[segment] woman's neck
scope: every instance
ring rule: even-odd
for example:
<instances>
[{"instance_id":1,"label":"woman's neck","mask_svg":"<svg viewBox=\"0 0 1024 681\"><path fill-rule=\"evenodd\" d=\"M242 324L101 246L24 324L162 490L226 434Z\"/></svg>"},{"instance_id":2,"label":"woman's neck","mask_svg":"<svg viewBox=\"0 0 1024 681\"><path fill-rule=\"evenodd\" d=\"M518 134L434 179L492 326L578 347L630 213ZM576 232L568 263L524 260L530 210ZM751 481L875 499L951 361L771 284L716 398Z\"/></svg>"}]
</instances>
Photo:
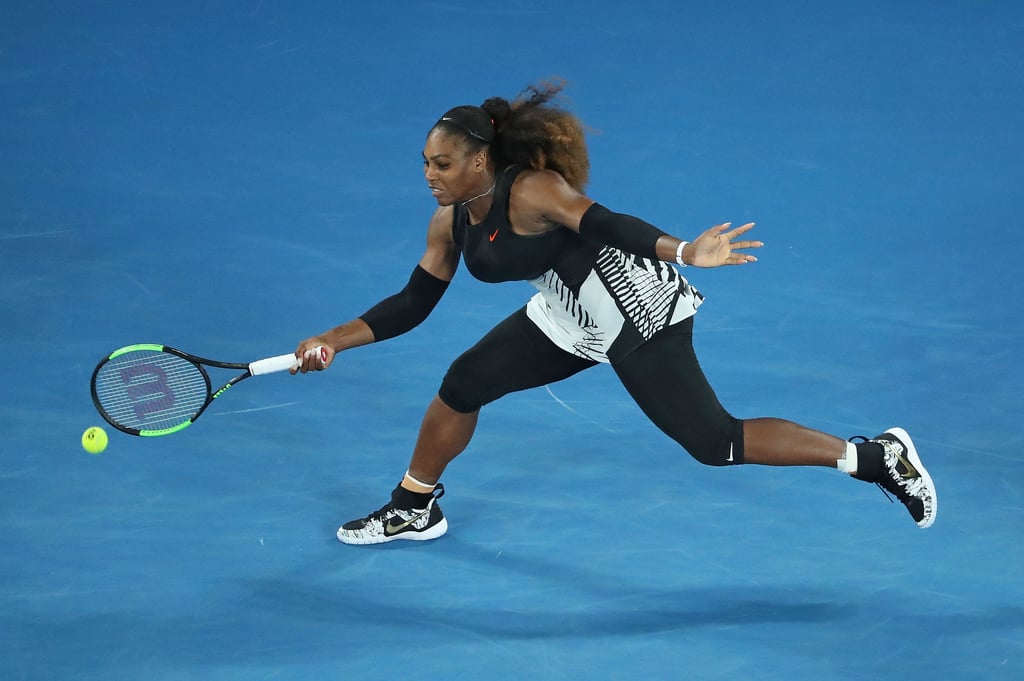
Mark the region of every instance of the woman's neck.
<instances>
[{"instance_id":1,"label":"woman's neck","mask_svg":"<svg viewBox=\"0 0 1024 681\"><path fill-rule=\"evenodd\" d=\"M467 210L471 222L476 224L483 221L486 217L493 203L493 195L496 185L496 176L493 172L486 189L466 200L459 203Z\"/></svg>"}]
</instances>

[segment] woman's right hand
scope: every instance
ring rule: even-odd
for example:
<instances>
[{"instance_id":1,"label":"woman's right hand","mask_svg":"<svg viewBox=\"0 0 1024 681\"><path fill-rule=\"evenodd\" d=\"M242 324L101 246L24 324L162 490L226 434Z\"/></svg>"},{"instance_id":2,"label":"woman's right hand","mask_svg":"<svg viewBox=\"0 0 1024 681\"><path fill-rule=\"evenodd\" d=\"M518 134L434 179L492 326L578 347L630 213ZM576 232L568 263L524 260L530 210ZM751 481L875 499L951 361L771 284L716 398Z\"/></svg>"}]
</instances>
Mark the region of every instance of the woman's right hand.
<instances>
[{"instance_id":1,"label":"woman's right hand","mask_svg":"<svg viewBox=\"0 0 1024 681\"><path fill-rule=\"evenodd\" d=\"M300 360L300 365L291 370L292 374L314 371L321 371L328 368L334 360L335 351L323 336L316 336L301 342L295 352L296 358Z\"/></svg>"}]
</instances>

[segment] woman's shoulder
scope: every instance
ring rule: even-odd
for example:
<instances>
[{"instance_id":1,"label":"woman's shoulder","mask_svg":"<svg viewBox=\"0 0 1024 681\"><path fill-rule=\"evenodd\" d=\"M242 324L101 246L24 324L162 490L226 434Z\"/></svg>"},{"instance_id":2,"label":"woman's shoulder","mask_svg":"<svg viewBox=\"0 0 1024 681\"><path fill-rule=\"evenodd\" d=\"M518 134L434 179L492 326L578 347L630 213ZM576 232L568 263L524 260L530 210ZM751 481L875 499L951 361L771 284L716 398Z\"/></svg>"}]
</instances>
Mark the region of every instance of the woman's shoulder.
<instances>
[{"instance_id":1,"label":"woman's shoulder","mask_svg":"<svg viewBox=\"0 0 1024 681\"><path fill-rule=\"evenodd\" d=\"M455 205L448 205L438 206L435 210L430 219L430 224L432 225L440 222L450 224L454 218Z\"/></svg>"},{"instance_id":2,"label":"woman's shoulder","mask_svg":"<svg viewBox=\"0 0 1024 681\"><path fill-rule=\"evenodd\" d=\"M430 220L428 230L429 235L433 237L439 236L443 237L452 238L452 230L455 219L455 205L449 205L447 206L439 206L433 214Z\"/></svg>"},{"instance_id":3,"label":"woman's shoulder","mask_svg":"<svg viewBox=\"0 0 1024 681\"><path fill-rule=\"evenodd\" d=\"M559 173L551 170L523 170L510 191L509 213L519 233L535 233L549 231L559 226L565 226L577 230L578 216L592 201L575 191Z\"/></svg>"},{"instance_id":4,"label":"woman's shoulder","mask_svg":"<svg viewBox=\"0 0 1024 681\"><path fill-rule=\"evenodd\" d=\"M568 193L575 193L561 175L554 171L546 169L523 169L516 178L511 188L510 195L511 200L522 205L545 205L555 198L564 196Z\"/></svg>"},{"instance_id":5,"label":"woman's shoulder","mask_svg":"<svg viewBox=\"0 0 1024 681\"><path fill-rule=\"evenodd\" d=\"M541 188L564 184L566 183L565 179L555 171L547 169L539 169L523 168L518 171L513 187L517 186L521 189L531 189Z\"/></svg>"}]
</instances>

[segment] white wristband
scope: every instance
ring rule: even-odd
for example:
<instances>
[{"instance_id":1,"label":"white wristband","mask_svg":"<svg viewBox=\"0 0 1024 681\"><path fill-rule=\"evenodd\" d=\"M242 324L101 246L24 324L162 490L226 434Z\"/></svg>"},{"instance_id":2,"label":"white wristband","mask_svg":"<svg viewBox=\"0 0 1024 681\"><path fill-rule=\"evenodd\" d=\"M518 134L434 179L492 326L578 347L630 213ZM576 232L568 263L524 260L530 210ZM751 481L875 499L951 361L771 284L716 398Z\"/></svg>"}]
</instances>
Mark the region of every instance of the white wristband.
<instances>
[{"instance_id":1,"label":"white wristband","mask_svg":"<svg viewBox=\"0 0 1024 681\"><path fill-rule=\"evenodd\" d=\"M683 259L683 249L689 242L685 241L681 241L678 246L676 250L676 261L680 266L685 267L687 266Z\"/></svg>"}]
</instances>

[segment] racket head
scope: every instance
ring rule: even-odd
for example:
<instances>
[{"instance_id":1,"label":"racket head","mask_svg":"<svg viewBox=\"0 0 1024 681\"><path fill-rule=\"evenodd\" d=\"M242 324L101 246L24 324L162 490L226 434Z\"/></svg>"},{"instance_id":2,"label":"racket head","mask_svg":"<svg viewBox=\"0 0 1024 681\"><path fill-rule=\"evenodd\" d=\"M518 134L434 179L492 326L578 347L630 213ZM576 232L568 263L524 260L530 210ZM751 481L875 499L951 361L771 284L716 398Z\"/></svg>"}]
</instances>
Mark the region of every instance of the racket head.
<instances>
[{"instance_id":1,"label":"racket head","mask_svg":"<svg viewBox=\"0 0 1024 681\"><path fill-rule=\"evenodd\" d=\"M92 397L97 410L108 423L120 431L137 436L160 436L177 432L191 424L212 399L210 378L204 368L185 353L170 347L154 344L136 344L117 349L99 362L93 373L91 384Z\"/></svg>"}]
</instances>

